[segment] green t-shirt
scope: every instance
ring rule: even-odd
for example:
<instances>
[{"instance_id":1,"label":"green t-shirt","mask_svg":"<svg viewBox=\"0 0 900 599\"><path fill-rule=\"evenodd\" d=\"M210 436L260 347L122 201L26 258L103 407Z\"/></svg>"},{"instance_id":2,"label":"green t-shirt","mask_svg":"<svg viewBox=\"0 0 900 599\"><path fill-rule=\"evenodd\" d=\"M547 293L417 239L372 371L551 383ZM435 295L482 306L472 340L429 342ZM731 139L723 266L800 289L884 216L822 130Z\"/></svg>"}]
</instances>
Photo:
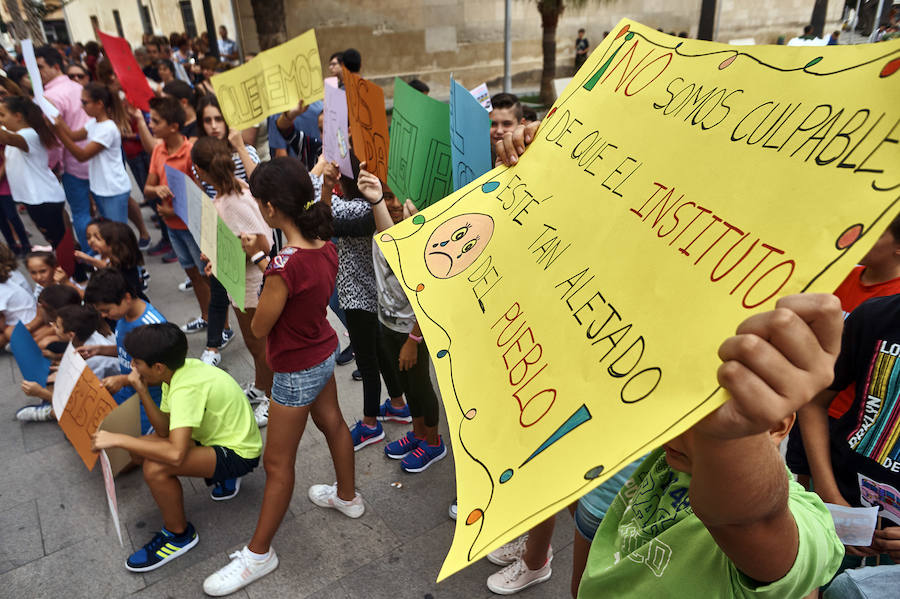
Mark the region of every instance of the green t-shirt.
<instances>
[{"instance_id":1,"label":"green t-shirt","mask_svg":"<svg viewBox=\"0 0 900 599\"><path fill-rule=\"evenodd\" d=\"M260 456L262 448L261 435L249 403L239 385L227 372L194 359L187 359L184 365L173 373L170 384L163 383L160 410L170 414L169 430L186 427L192 427L192 439L204 446L222 446L232 450L243 458L250 459Z\"/></svg>"},{"instance_id":2,"label":"green t-shirt","mask_svg":"<svg viewBox=\"0 0 900 599\"><path fill-rule=\"evenodd\" d=\"M672 471L661 448L648 455L624 489L630 489L629 493L620 492L611 505L594 538L578 593L578 599L609 597L659 598L666 597L766 597L781 599L799 598L829 581L840 565L845 550L836 535L830 514L816 495L805 491L794 481L790 481L789 506L799 532L799 549L794 565L782 579L766 585L759 585L740 572L718 546L703 524L693 513L689 503L690 474Z\"/></svg>"}]
</instances>

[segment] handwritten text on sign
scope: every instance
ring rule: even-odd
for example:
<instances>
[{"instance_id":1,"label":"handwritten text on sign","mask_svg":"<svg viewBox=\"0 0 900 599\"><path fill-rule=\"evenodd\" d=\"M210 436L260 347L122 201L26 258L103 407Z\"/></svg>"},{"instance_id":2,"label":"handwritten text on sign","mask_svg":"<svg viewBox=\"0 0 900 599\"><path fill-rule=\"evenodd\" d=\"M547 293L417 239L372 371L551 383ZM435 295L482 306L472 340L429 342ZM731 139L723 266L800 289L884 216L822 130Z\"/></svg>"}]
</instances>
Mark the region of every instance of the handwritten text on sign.
<instances>
[{"instance_id":1,"label":"handwritten text on sign","mask_svg":"<svg viewBox=\"0 0 900 599\"><path fill-rule=\"evenodd\" d=\"M301 99L308 104L323 98L324 91L320 60L314 30L310 30L291 40L263 52L244 65L214 76L211 81L214 87L227 123L233 128L244 128L256 125L265 117L295 107Z\"/></svg>"},{"instance_id":2,"label":"handwritten text on sign","mask_svg":"<svg viewBox=\"0 0 900 599\"><path fill-rule=\"evenodd\" d=\"M780 295L808 290L831 292L900 210L900 41L835 48L738 47L673 38L626 20L597 48L545 118L532 145L514 168L498 168L376 238L408 293L433 357L454 442L460 515L453 544L440 575L444 578L558 511L649 450L683 432L726 399L716 383L717 347L748 314L770 308Z\"/></svg>"}]
</instances>

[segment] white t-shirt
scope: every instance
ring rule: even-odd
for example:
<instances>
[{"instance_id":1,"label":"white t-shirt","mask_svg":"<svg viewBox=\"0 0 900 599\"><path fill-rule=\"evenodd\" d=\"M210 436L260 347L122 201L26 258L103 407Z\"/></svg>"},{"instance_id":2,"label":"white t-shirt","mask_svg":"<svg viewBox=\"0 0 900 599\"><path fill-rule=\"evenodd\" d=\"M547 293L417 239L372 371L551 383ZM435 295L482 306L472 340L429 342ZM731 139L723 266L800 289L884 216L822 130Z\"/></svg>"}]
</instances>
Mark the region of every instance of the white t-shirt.
<instances>
[{"instance_id":1,"label":"white t-shirt","mask_svg":"<svg viewBox=\"0 0 900 599\"><path fill-rule=\"evenodd\" d=\"M94 117L86 122L84 127L88 135L87 140L101 145L105 148L89 160L89 171L90 189L95 195L106 196L113 196L131 192L131 183L124 166L121 144L121 134L115 123L110 119L98 123Z\"/></svg>"},{"instance_id":2,"label":"white t-shirt","mask_svg":"<svg viewBox=\"0 0 900 599\"><path fill-rule=\"evenodd\" d=\"M6 282L0 283L0 312L4 316L6 326L13 326L22 321L26 323L30 322L36 317L36 303L32 295L9 277Z\"/></svg>"},{"instance_id":3,"label":"white t-shirt","mask_svg":"<svg viewBox=\"0 0 900 599\"><path fill-rule=\"evenodd\" d=\"M86 364L100 380L106 377L121 374L118 357L107 356L103 355L96 355L86 360ZM85 345L114 345L116 342L110 343L108 338L95 331L85 343Z\"/></svg>"},{"instance_id":4,"label":"white t-shirt","mask_svg":"<svg viewBox=\"0 0 900 599\"><path fill-rule=\"evenodd\" d=\"M46 203L61 203L65 201L65 194L62 186L48 166L48 155L47 150L41 143L37 132L31 128L24 128L14 132L24 138L28 147L28 152L24 151L11 145L7 145L4 152L6 168L6 174L14 201L31 205L38 205Z\"/></svg>"},{"instance_id":5,"label":"white t-shirt","mask_svg":"<svg viewBox=\"0 0 900 599\"><path fill-rule=\"evenodd\" d=\"M29 293L34 293L30 285L22 273L17 270L11 272L8 280L17 284ZM37 298L37 294L35 294L35 298ZM35 286L40 287L39 284Z\"/></svg>"}]
</instances>

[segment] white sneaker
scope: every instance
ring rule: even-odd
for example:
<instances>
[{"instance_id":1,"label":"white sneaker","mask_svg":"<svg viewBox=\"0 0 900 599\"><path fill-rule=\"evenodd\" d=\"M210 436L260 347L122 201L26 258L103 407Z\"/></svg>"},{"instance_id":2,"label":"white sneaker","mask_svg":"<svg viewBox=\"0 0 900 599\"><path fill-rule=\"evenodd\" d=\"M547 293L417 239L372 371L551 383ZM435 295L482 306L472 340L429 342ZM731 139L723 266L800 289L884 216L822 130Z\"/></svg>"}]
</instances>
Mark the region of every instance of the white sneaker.
<instances>
[{"instance_id":1,"label":"white sneaker","mask_svg":"<svg viewBox=\"0 0 900 599\"><path fill-rule=\"evenodd\" d=\"M264 396L262 401L258 404L254 410L254 415L259 428L267 427L269 407L269 399Z\"/></svg>"},{"instance_id":2,"label":"white sneaker","mask_svg":"<svg viewBox=\"0 0 900 599\"><path fill-rule=\"evenodd\" d=\"M201 355L200 360L203 362L212 366L218 366L221 361L221 353L217 351L213 351L209 349L205 349Z\"/></svg>"},{"instance_id":3,"label":"white sneaker","mask_svg":"<svg viewBox=\"0 0 900 599\"><path fill-rule=\"evenodd\" d=\"M487 555L487 560L496 565L502 566L506 566L511 564L524 555L525 549L525 544L529 535L527 533L505 544Z\"/></svg>"},{"instance_id":4,"label":"white sneaker","mask_svg":"<svg viewBox=\"0 0 900 599\"><path fill-rule=\"evenodd\" d=\"M493 593L504 595L511 595L537 584L547 581L551 577L552 571L550 565L551 561L549 557L543 566L536 570L530 570L525 563L523 558L518 558L517 560L496 573L488 577L487 586Z\"/></svg>"},{"instance_id":5,"label":"white sneaker","mask_svg":"<svg viewBox=\"0 0 900 599\"><path fill-rule=\"evenodd\" d=\"M188 278L178 285L178 289L182 292L189 292L193 290L193 285L190 279Z\"/></svg>"},{"instance_id":6,"label":"white sneaker","mask_svg":"<svg viewBox=\"0 0 900 599\"><path fill-rule=\"evenodd\" d=\"M341 499L337 496L337 482L332 485L328 485L320 484L311 486L308 491L308 496L311 501L318 506L326 508L332 508L336 509L350 518L358 518L363 515L365 508L361 495L356 491L354 499L348 502Z\"/></svg>"},{"instance_id":7,"label":"white sneaker","mask_svg":"<svg viewBox=\"0 0 900 599\"><path fill-rule=\"evenodd\" d=\"M457 518L458 507L456 501L454 501L450 506L448 512L450 518L455 521Z\"/></svg>"},{"instance_id":8,"label":"white sneaker","mask_svg":"<svg viewBox=\"0 0 900 599\"><path fill-rule=\"evenodd\" d=\"M265 560L257 560L250 556L246 546L241 550L229 555L232 560L229 564L215 572L204 580L203 589L206 594L212 596L223 596L228 595L242 588L276 569L279 565L279 561L274 549L270 548L269 555Z\"/></svg>"},{"instance_id":9,"label":"white sneaker","mask_svg":"<svg viewBox=\"0 0 900 599\"><path fill-rule=\"evenodd\" d=\"M54 419L52 413L52 407L51 403L44 402L44 403L26 406L17 410L15 414L17 420L24 422L32 421L37 422L49 421Z\"/></svg>"},{"instance_id":10,"label":"white sneaker","mask_svg":"<svg viewBox=\"0 0 900 599\"><path fill-rule=\"evenodd\" d=\"M252 404L257 404L267 398L264 391L258 388L252 383L248 383L242 387L242 389L249 402Z\"/></svg>"}]
</instances>

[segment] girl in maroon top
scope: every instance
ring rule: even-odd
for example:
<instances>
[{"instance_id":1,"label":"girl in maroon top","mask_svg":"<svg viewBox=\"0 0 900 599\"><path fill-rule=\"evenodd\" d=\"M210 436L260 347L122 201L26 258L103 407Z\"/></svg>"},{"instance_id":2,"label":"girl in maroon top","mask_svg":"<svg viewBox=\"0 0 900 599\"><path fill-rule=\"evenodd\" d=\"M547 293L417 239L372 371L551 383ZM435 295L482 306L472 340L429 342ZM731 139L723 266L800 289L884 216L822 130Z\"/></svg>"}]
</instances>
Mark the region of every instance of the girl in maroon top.
<instances>
[{"instance_id":1,"label":"girl in maroon top","mask_svg":"<svg viewBox=\"0 0 900 599\"><path fill-rule=\"evenodd\" d=\"M326 312L337 274L337 251L329 240L332 235L331 210L327 205L316 203L312 183L304 166L297 158L283 157L259 165L249 178L250 189L267 224L282 231L285 241L283 249L269 262L266 255L270 242L262 236L242 234L242 242L250 260L265 272L264 286L250 327L257 337L267 337L267 360L274 373L264 460L266 479L264 497L256 529L248 545L232 555L232 562L207 578L203 590L214 596L229 594L275 569L279 561L270 544L291 501L294 482L296 452L309 415L326 438L335 470L337 483L312 485L308 493L309 499L318 506L337 509L349 517L358 518L365 512L362 498L355 490L354 453L351 435L340 410L333 372L338 345L337 335L328 322Z\"/></svg>"}]
</instances>

